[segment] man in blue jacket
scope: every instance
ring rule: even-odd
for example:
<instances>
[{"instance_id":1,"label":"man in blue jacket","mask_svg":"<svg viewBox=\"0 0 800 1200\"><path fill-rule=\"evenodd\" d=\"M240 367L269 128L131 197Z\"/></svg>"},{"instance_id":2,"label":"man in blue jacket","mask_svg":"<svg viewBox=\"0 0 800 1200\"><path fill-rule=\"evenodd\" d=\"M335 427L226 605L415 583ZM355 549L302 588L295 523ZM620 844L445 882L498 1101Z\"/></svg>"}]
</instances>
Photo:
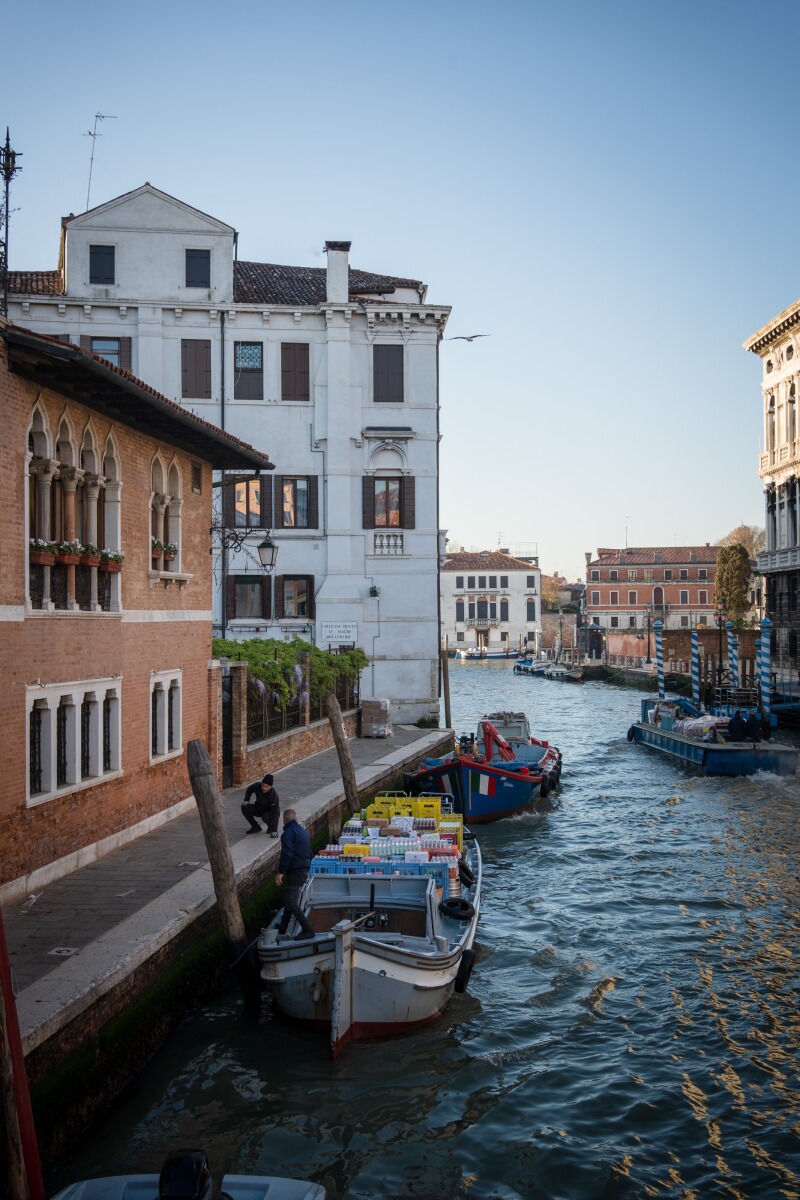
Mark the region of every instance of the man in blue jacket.
<instances>
[{"instance_id":1,"label":"man in blue jacket","mask_svg":"<svg viewBox=\"0 0 800 1200\"><path fill-rule=\"evenodd\" d=\"M284 829L281 838L281 852L276 882L279 887L285 881L283 912L278 929L278 934L282 936L286 934L291 917L294 916L302 930L296 935L297 940L315 937L313 928L299 905L299 897L303 886L308 878L312 854L309 833L297 822L295 809L286 809L283 814Z\"/></svg>"}]
</instances>

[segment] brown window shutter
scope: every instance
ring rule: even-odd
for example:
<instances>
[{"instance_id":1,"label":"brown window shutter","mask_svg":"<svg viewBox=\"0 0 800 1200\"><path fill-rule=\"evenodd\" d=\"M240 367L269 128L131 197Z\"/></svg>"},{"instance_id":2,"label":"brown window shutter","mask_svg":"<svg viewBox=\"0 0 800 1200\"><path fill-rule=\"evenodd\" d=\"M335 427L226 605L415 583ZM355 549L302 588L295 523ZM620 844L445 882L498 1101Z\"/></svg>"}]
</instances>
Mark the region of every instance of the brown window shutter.
<instances>
[{"instance_id":1,"label":"brown window shutter","mask_svg":"<svg viewBox=\"0 0 800 1200\"><path fill-rule=\"evenodd\" d=\"M404 351L402 346L386 347L392 352L389 357L389 393L391 402L400 403L404 402L404 366L403 361Z\"/></svg>"},{"instance_id":2,"label":"brown window shutter","mask_svg":"<svg viewBox=\"0 0 800 1200\"><path fill-rule=\"evenodd\" d=\"M271 619L271 578L265 575L262 580L262 617L267 620Z\"/></svg>"},{"instance_id":3,"label":"brown window shutter","mask_svg":"<svg viewBox=\"0 0 800 1200\"><path fill-rule=\"evenodd\" d=\"M91 345L91 337L87 335L80 335L80 348L91 353L92 348Z\"/></svg>"},{"instance_id":4,"label":"brown window shutter","mask_svg":"<svg viewBox=\"0 0 800 1200\"><path fill-rule=\"evenodd\" d=\"M225 483L222 488L223 496L223 523L225 529L235 528L235 483Z\"/></svg>"},{"instance_id":5,"label":"brown window shutter","mask_svg":"<svg viewBox=\"0 0 800 1200\"><path fill-rule=\"evenodd\" d=\"M313 476L308 478L308 528L319 528L318 480L318 476Z\"/></svg>"},{"instance_id":6,"label":"brown window shutter","mask_svg":"<svg viewBox=\"0 0 800 1200\"><path fill-rule=\"evenodd\" d=\"M283 484L285 480L283 476L274 476L275 500L275 522L276 528L284 526Z\"/></svg>"},{"instance_id":7,"label":"brown window shutter","mask_svg":"<svg viewBox=\"0 0 800 1200\"><path fill-rule=\"evenodd\" d=\"M132 339L128 337L119 338L119 367L130 372L132 368Z\"/></svg>"},{"instance_id":8,"label":"brown window shutter","mask_svg":"<svg viewBox=\"0 0 800 1200\"><path fill-rule=\"evenodd\" d=\"M211 399L211 341L204 339L184 339L181 343L182 367L182 398Z\"/></svg>"},{"instance_id":9,"label":"brown window shutter","mask_svg":"<svg viewBox=\"0 0 800 1200\"><path fill-rule=\"evenodd\" d=\"M281 343L281 397L283 401L296 400L295 351L295 343Z\"/></svg>"},{"instance_id":10,"label":"brown window shutter","mask_svg":"<svg viewBox=\"0 0 800 1200\"><path fill-rule=\"evenodd\" d=\"M407 529L415 529L415 478L411 476L402 478L402 515L403 527Z\"/></svg>"},{"instance_id":11,"label":"brown window shutter","mask_svg":"<svg viewBox=\"0 0 800 1200\"><path fill-rule=\"evenodd\" d=\"M375 499L374 478L366 476L362 478L362 498L363 520L363 528L367 529L371 529L375 527Z\"/></svg>"},{"instance_id":12,"label":"brown window shutter","mask_svg":"<svg viewBox=\"0 0 800 1200\"><path fill-rule=\"evenodd\" d=\"M299 401L309 401L310 395L309 344L295 344L295 380L296 392L295 399Z\"/></svg>"},{"instance_id":13,"label":"brown window shutter","mask_svg":"<svg viewBox=\"0 0 800 1200\"><path fill-rule=\"evenodd\" d=\"M236 617L235 606L235 599L236 581L235 576L229 575L226 580L226 611L225 615L226 623Z\"/></svg>"},{"instance_id":14,"label":"brown window shutter","mask_svg":"<svg viewBox=\"0 0 800 1200\"><path fill-rule=\"evenodd\" d=\"M198 350L200 361L200 376L199 380L202 390L198 392L198 398L210 399L212 394L211 389L211 340L202 340L198 342Z\"/></svg>"},{"instance_id":15,"label":"brown window shutter","mask_svg":"<svg viewBox=\"0 0 800 1200\"><path fill-rule=\"evenodd\" d=\"M271 529L273 522L273 497L272 492L273 484L271 475L262 473L260 486L261 498L261 517L263 529Z\"/></svg>"},{"instance_id":16,"label":"brown window shutter","mask_svg":"<svg viewBox=\"0 0 800 1200\"><path fill-rule=\"evenodd\" d=\"M373 350L373 403L402 403L404 398L403 361L403 345L374 345Z\"/></svg>"},{"instance_id":17,"label":"brown window shutter","mask_svg":"<svg viewBox=\"0 0 800 1200\"><path fill-rule=\"evenodd\" d=\"M185 397L189 395L189 384L188 369L189 359L188 342L182 339L181 344L181 396Z\"/></svg>"},{"instance_id":18,"label":"brown window shutter","mask_svg":"<svg viewBox=\"0 0 800 1200\"><path fill-rule=\"evenodd\" d=\"M278 576L275 580L275 616L278 621L284 619L284 576Z\"/></svg>"},{"instance_id":19,"label":"brown window shutter","mask_svg":"<svg viewBox=\"0 0 800 1200\"><path fill-rule=\"evenodd\" d=\"M307 576L308 602L308 615L311 619L315 618L315 605L314 582L314 576Z\"/></svg>"}]
</instances>

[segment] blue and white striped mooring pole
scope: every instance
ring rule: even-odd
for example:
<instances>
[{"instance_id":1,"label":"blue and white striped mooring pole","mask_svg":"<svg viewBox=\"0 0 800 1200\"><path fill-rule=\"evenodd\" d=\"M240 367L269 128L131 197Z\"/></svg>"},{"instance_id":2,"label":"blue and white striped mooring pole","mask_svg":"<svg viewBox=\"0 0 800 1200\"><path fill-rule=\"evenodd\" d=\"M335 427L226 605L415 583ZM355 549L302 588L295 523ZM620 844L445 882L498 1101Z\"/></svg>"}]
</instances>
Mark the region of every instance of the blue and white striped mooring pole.
<instances>
[{"instance_id":1,"label":"blue and white striped mooring pole","mask_svg":"<svg viewBox=\"0 0 800 1200\"><path fill-rule=\"evenodd\" d=\"M761 623L761 632L759 650L759 679L761 687L761 705L764 716L769 720L771 712L771 623L769 618L764 618Z\"/></svg>"},{"instance_id":2,"label":"blue and white striped mooring pole","mask_svg":"<svg viewBox=\"0 0 800 1200\"><path fill-rule=\"evenodd\" d=\"M733 631L733 623L729 620L726 627L727 635L728 665L731 688L739 689L738 641Z\"/></svg>"},{"instance_id":3,"label":"blue and white striped mooring pole","mask_svg":"<svg viewBox=\"0 0 800 1200\"><path fill-rule=\"evenodd\" d=\"M664 669L662 639L662 621L656 620L654 624L656 647L658 686L659 699L664 699L665 695L664 678Z\"/></svg>"},{"instance_id":4,"label":"blue and white striped mooring pole","mask_svg":"<svg viewBox=\"0 0 800 1200\"><path fill-rule=\"evenodd\" d=\"M692 694L693 700L698 707L700 706L700 672L699 649L699 641L697 631L691 631L691 660Z\"/></svg>"}]
</instances>

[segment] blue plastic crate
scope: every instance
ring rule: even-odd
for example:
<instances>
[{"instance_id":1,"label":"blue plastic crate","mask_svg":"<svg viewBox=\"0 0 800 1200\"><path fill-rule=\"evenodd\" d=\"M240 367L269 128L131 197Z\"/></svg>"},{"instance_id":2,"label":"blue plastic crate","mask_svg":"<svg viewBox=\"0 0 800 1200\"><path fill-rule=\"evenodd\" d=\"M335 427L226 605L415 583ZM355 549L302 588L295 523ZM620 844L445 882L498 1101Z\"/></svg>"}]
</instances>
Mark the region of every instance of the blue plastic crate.
<instances>
[{"instance_id":1,"label":"blue plastic crate","mask_svg":"<svg viewBox=\"0 0 800 1200\"><path fill-rule=\"evenodd\" d=\"M310 874L344 875L349 874L414 875L431 875L435 878L437 886L442 889L443 896L447 897L449 893L449 863L408 863L404 861L387 859L379 863L345 859L313 858L310 868Z\"/></svg>"}]
</instances>

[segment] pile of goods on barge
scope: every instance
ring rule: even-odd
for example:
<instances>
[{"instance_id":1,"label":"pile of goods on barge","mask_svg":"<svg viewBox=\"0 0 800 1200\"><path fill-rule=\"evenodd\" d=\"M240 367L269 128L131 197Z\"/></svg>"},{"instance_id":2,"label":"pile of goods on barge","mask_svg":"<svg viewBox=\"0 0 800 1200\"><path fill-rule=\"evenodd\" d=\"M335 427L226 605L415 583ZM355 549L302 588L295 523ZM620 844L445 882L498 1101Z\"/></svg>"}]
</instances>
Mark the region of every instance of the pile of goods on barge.
<instances>
[{"instance_id":1,"label":"pile of goods on barge","mask_svg":"<svg viewBox=\"0 0 800 1200\"><path fill-rule=\"evenodd\" d=\"M798 748L768 739L762 740L763 724L761 713L754 709L735 709L735 718L728 711L709 712L683 698L654 700L649 698L641 701L641 717L628 730L628 741L635 742L675 757L707 774L722 775L751 775L761 771L793 776L797 771Z\"/></svg>"},{"instance_id":2,"label":"pile of goods on barge","mask_svg":"<svg viewBox=\"0 0 800 1200\"><path fill-rule=\"evenodd\" d=\"M337 842L321 849L313 860L299 904L315 936L300 940L294 922L281 938L277 916L257 942L262 979L279 1013L330 1030L331 1051L336 1054L352 1039L373 1038L406 1031L434 1018L444 1008L454 991L465 992L474 961L473 946L480 909L481 859L478 846L447 798L438 795L413 798L403 793L384 793L359 815L348 820Z\"/></svg>"}]
</instances>

